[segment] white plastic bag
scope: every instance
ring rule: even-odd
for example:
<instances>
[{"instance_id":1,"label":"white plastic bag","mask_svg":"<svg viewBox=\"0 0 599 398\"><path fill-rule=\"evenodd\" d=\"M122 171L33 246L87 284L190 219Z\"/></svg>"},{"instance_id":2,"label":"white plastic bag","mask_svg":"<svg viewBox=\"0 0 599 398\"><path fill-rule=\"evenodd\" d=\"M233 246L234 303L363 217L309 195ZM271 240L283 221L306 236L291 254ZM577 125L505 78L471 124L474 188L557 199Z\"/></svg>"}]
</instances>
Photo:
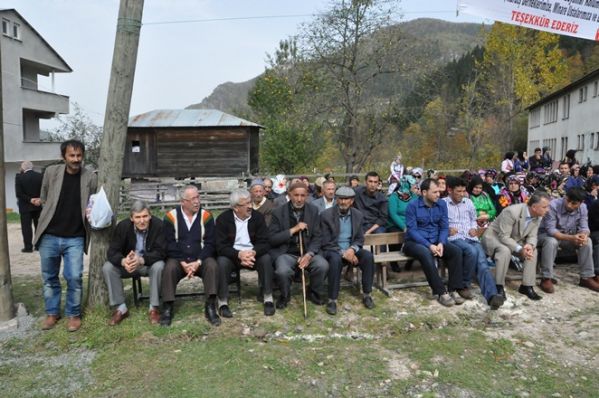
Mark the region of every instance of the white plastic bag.
<instances>
[{"instance_id":1,"label":"white plastic bag","mask_svg":"<svg viewBox=\"0 0 599 398\"><path fill-rule=\"evenodd\" d=\"M87 218L92 229L98 230L110 227L112 223L113 213L105 192L102 186L98 192L90 196L88 204L88 211Z\"/></svg>"}]
</instances>

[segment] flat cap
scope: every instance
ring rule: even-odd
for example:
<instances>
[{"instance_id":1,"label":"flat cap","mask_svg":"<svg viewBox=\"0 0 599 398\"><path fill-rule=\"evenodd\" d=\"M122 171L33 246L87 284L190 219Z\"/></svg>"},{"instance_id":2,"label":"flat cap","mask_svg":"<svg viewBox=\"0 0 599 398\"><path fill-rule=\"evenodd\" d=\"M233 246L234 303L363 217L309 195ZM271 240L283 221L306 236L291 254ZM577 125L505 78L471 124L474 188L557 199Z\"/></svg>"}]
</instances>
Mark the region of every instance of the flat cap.
<instances>
[{"instance_id":1,"label":"flat cap","mask_svg":"<svg viewBox=\"0 0 599 398\"><path fill-rule=\"evenodd\" d=\"M335 194L337 198L351 198L355 197L355 191L351 188L346 186L342 186L337 189L337 190Z\"/></svg>"}]
</instances>

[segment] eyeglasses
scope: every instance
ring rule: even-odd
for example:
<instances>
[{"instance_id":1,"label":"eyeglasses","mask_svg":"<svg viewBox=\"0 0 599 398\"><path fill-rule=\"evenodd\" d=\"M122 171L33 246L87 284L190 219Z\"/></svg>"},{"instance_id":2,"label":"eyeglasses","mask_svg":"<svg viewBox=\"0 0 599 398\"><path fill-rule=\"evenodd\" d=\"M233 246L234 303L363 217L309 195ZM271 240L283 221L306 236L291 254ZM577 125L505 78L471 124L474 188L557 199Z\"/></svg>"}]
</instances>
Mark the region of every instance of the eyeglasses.
<instances>
[{"instance_id":1,"label":"eyeglasses","mask_svg":"<svg viewBox=\"0 0 599 398\"><path fill-rule=\"evenodd\" d=\"M199 202L200 201L200 197L198 196L196 196L192 198L183 198L184 201L192 202L197 201Z\"/></svg>"}]
</instances>

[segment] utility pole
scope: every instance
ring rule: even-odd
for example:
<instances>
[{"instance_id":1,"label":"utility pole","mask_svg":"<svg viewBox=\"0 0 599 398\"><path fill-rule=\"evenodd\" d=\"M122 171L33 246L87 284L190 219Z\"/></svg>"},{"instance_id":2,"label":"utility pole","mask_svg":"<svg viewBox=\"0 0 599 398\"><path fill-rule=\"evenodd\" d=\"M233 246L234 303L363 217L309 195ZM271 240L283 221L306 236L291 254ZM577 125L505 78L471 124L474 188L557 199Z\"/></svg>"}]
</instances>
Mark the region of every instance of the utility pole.
<instances>
[{"instance_id":1,"label":"utility pole","mask_svg":"<svg viewBox=\"0 0 599 398\"><path fill-rule=\"evenodd\" d=\"M99 162L98 187L103 186L113 210L117 211L119 203L119 193L128 122L141 25L144 0L121 0L120 4L111 72ZM106 301L107 293L102 274L102 266L106 259L106 255L113 227L92 233L92 243L90 259L88 299L88 306L103 305Z\"/></svg>"},{"instance_id":2,"label":"utility pole","mask_svg":"<svg viewBox=\"0 0 599 398\"><path fill-rule=\"evenodd\" d=\"M10 267L10 261L8 247L7 221L6 214L5 183L4 148L4 142L2 84L1 49L0 50L0 321L8 321L14 317L14 306L12 292L12 285Z\"/></svg>"}]
</instances>

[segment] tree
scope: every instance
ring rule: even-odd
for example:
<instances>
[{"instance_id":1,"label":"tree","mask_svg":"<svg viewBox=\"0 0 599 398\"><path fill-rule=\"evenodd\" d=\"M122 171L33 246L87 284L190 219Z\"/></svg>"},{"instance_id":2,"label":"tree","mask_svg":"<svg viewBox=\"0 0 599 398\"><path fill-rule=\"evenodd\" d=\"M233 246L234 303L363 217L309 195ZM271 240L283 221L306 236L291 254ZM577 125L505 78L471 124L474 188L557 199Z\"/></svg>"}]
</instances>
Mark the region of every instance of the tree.
<instances>
[{"instance_id":1,"label":"tree","mask_svg":"<svg viewBox=\"0 0 599 398\"><path fill-rule=\"evenodd\" d=\"M310 75L300 68L292 68L288 65L299 65L294 40L287 40L281 42L275 56L271 58L271 67L257 80L255 85L248 95L248 102L259 122L266 128L261 137L261 147L260 151L261 165L261 170L278 173L293 174L311 169L322 150L323 138L319 133L321 129L321 123L312 117L309 110L311 105L307 95L317 89Z\"/></svg>"},{"instance_id":2,"label":"tree","mask_svg":"<svg viewBox=\"0 0 599 398\"><path fill-rule=\"evenodd\" d=\"M308 61L303 66L312 69L312 73L323 85L313 96L312 103L317 105L317 113L332 132L344 160L346 172L358 172L384 140L390 131L391 101L368 95L368 89L383 75L398 71L388 50L394 39L384 28L390 25L392 16L397 7L397 0L343 0L331 4L331 8L302 29L299 48L304 59Z\"/></svg>"},{"instance_id":3,"label":"tree","mask_svg":"<svg viewBox=\"0 0 599 398\"><path fill-rule=\"evenodd\" d=\"M487 109L496 114L498 118L499 126L504 150L510 150L515 140L516 131L514 125L516 119L525 109L529 105L540 99L544 95L567 83L567 66L559 46L559 36L554 34L496 22L492 27L485 44L485 51L482 63L479 65L487 95Z\"/></svg>"},{"instance_id":4,"label":"tree","mask_svg":"<svg viewBox=\"0 0 599 398\"><path fill-rule=\"evenodd\" d=\"M59 126L49 133L51 141L64 141L70 139L77 139L84 143L86 149L85 154L85 160L86 164L90 164L97 168L102 134L102 128L94 123L78 104L74 102L72 114L58 117Z\"/></svg>"}]
</instances>

